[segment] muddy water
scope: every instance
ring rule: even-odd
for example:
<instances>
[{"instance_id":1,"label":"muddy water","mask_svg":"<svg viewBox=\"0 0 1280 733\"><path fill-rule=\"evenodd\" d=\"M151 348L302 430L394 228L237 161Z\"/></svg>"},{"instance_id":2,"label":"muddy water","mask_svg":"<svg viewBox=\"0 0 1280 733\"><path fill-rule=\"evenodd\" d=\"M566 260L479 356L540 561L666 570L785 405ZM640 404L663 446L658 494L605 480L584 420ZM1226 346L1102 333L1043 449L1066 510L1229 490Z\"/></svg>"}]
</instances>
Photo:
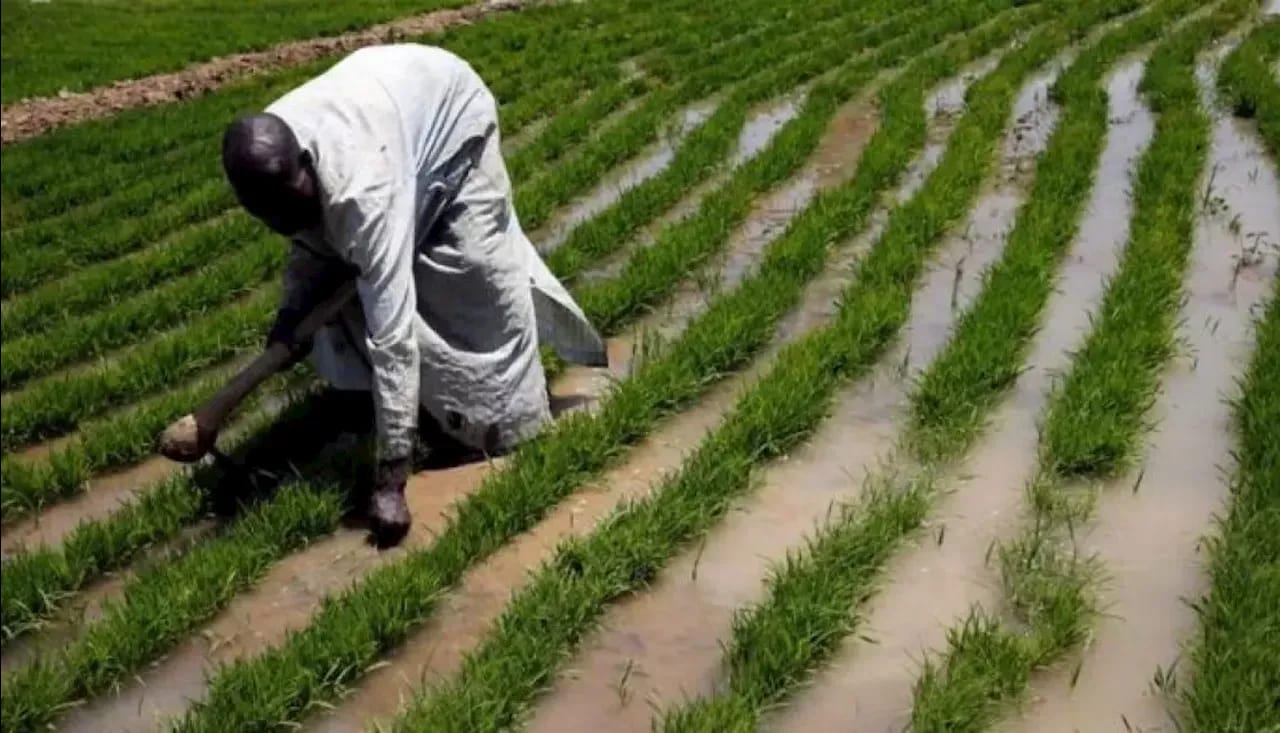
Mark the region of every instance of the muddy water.
<instances>
[{"instance_id":1,"label":"muddy water","mask_svg":"<svg viewBox=\"0 0 1280 733\"><path fill-rule=\"evenodd\" d=\"M728 163L729 168L696 187L669 210L640 232L633 242L609 258L600 266L583 273L582 281L590 282L618 277L636 250L653 244L665 228L692 215L699 207L703 199L727 180L731 170L759 154L783 126L799 112L804 96L796 94L763 106L748 116Z\"/></svg>"},{"instance_id":2,"label":"muddy water","mask_svg":"<svg viewBox=\"0 0 1280 733\"><path fill-rule=\"evenodd\" d=\"M540 230L530 234L539 251L545 253L559 246L576 226L609 207L627 190L660 173L672 161L678 141L707 120L714 111L716 103L705 100L685 108L681 113L678 125L672 135L666 136L643 154L607 174L594 190L568 205Z\"/></svg>"},{"instance_id":3,"label":"muddy water","mask_svg":"<svg viewBox=\"0 0 1280 733\"><path fill-rule=\"evenodd\" d=\"M1183 600L1196 598L1208 590L1200 539L1213 532L1212 514L1226 510L1232 441L1229 399L1236 394L1236 380L1249 360L1252 340L1251 314L1267 300L1276 267L1276 252L1263 249L1280 241L1280 185L1253 129L1220 113L1215 120L1208 165L1215 167L1214 194L1225 198L1226 206L1210 212L1201 209L1189 271L1180 333L1190 352L1175 360L1164 377L1162 394L1151 417L1158 422L1143 467L1104 489L1098 507L1098 521L1082 539L1083 547L1099 553L1109 577L1102 598L1107 610L1083 656L1082 671L1073 690L1062 672L1049 675L1033 707L1005 729L1023 731L1122 730L1126 720L1137 731L1173 730L1165 699L1150 684L1158 668L1168 670L1197 631L1196 616ZM1211 95L1212 70L1201 70L1205 98ZM1238 231L1230 223L1238 217Z\"/></svg>"},{"instance_id":4,"label":"muddy water","mask_svg":"<svg viewBox=\"0 0 1280 733\"><path fill-rule=\"evenodd\" d=\"M761 597L761 580L770 565L798 543L833 506L858 494L862 477L890 447L907 383L898 366L907 346L901 344L869 377L843 391L832 414L811 441L787 458L763 470L761 491L725 518L704 543L678 556L644 594L622 601L607 616L601 628L588 637L579 656L535 714L531 727L535 731L563 730L573 726L595 730L640 730L648 728L653 706L669 704L686 696L714 692L721 679L721 647L736 609ZM874 216L872 230L842 246L814 287L807 290L802 306L783 320L780 341L790 340L826 322L834 312L840 285L847 283L851 268L879 234L885 216ZM850 176L848 162L857 155L818 155L809 175L828 187ZM833 123L830 133L864 141L869 137L874 122L847 110ZM914 302L912 319L945 320L951 311L947 299L935 297ZM933 114L934 140L945 141L953 116ZM910 176L895 198L908 199L926 176ZM938 157L922 155L912 168L928 169ZM616 686L624 674L629 682L625 701L616 693ZM956 94L954 84L937 90L941 98Z\"/></svg>"},{"instance_id":5,"label":"muddy water","mask_svg":"<svg viewBox=\"0 0 1280 733\"><path fill-rule=\"evenodd\" d=\"M963 478L947 487L953 491L941 499L917 545L899 555L886 567L884 585L865 607L865 622L822 672L764 727L769 730L863 730L876 733L901 730L909 720L912 692L924 651L944 649L946 631L976 604L995 610L1003 597L996 572L986 566L986 554L993 541L1010 534L1020 527L1024 484L1035 470L1038 421L1052 377L1068 365L1070 350L1077 346L1100 295L1103 277L1114 270L1127 237L1131 206L1127 194L1130 171L1153 131L1150 115L1138 103L1136 85L1143 67L1136 61L1123 64L1108 81L1111 119L1097 179L1082 225L1046 310L1045 322L1054 326L1039 332L1031 348L1028 371L1022 375L974 452L954 472Z\"/></svg>"},{"instance_id":6,"label":"muddy water","mask_svg":"<svg viewBox=\"0 0 1280 733\"><path fill-rule=\"evenodd\" d=\"M132 467L93 477L86 482L82 492L67 500L47 507L31 517L4 528L1 541L4 556L39 546L60 544L82 522L104 519L135 499L139 492L174 474L179 468L174 462L156 456Z\"/></svg>"}]
</instances>

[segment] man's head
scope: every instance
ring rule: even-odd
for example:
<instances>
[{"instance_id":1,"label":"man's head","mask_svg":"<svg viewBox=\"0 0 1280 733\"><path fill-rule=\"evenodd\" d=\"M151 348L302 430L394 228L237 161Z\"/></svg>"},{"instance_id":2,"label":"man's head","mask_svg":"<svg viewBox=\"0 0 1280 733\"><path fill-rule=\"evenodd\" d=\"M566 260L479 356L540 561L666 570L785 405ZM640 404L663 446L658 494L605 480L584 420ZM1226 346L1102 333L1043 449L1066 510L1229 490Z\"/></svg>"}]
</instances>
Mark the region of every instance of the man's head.
<instances>
[{"instance_id":1,"label":"man's head","mask_svg":"<svg viewBox=\"0 0 1280 733\"><path fill-rule=\"evenodd\" d=\"M222 147L222 160L224 171L242 206L276 232L288 236L320 224L321 214L318 184L309 152L303 149L293 131L280 117L267 113L244 116L230 124L224 133Z\"/></svg>"}]
</instances>

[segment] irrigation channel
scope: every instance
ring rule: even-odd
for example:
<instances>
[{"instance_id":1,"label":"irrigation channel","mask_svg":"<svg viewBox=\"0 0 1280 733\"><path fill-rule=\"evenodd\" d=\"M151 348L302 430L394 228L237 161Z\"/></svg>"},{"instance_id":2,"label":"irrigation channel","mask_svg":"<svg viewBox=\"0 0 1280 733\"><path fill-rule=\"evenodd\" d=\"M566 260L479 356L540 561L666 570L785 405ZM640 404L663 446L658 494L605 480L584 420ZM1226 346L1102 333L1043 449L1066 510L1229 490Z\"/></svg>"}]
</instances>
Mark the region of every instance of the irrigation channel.
<instances>
[{"instance_id":1,"label":"irrigation channel","mask_svg":"<svg viewBox=\"0 0 1280 733\"><path fill-rule=\"evenodd\" d=\"M215 169L218 130L234 112L260 106L323 65L278 68L224 85L203 96L62 127L5 147L2 182L2 539L3 721L5 731L531 730L666 731L1280 731L1280 582L1280 272L1280 7L1252 0L912 0L702 3L683 0L531 4L424 37L466 56L496 90L521 223L609 341L610 366L596 370L548 362L556 424L544 435L499 460L419 469L407 489L415 524L399 548L370 547L357 500L370 471L368 416L327 396L304 365L276 377L237 414L223 447L253 471L250 482L211 463L183 470L152 455L154 434L212 392L257 350L273 315L284 248L237 208Z\"/></svg>"}]
</instances>

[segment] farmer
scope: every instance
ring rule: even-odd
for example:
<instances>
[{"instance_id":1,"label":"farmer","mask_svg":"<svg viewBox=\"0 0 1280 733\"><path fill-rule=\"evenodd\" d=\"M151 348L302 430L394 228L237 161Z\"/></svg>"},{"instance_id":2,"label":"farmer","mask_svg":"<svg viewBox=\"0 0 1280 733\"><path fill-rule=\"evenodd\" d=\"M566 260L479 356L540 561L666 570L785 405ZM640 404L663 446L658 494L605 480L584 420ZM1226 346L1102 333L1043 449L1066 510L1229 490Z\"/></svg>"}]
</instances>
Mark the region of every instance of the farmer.
<instances>
[{"instance_id":1,"label":"farmer","mask_svg":"<svg viewBox=\"0 0 1280 733\"><path fill-rule=\"evenodd\" d=\"M334 389L372 392L379 461L368 513L379 544L398 544L411 523L404 493L417 434L441 436L474 451L496 456L538 432L550 419L546 378L540 359L539 342L552 346L567 361L595 366L607 364L603 343L573 299L547 268L521 228L513 205L511 185L501 156L496 100L469 64L443 49L415 44L393 44L360 49L271 104L264 112L237 119L224 131L222 166L242 206L274 231L293 240L284 276L284 295L267 343L284 342L309 361ZM307 311L347 277L357 278L357 297L309 343L296 343L290 335Z\"/></svg>"}]
</instances>

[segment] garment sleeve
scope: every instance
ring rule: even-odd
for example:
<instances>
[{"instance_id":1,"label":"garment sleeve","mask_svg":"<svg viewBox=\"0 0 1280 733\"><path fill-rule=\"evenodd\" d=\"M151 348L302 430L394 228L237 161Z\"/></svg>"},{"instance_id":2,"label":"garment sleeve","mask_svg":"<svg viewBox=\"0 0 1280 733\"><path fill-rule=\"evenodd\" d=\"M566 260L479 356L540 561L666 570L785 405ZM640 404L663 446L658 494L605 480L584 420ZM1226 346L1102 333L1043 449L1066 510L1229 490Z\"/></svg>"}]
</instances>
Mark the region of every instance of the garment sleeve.
<instances>
[{"instance_id":1,"label":"garment sleeve","mask_svg":"<svg viewBox=\"0 0 1280 733\"><path fill-rule=\"evenodd\" d=\"M401 191L412 191L411 187L379 184L337 204L333 213L349 262L356 267L358 295L367 327L368 348L373 375L372 389L377 419L379 455L383 460L411 456L417 425L420 382L419 349L415 332L417 295L413 272L414 224L412 196Z\"/></svg>"}]
</instances>

